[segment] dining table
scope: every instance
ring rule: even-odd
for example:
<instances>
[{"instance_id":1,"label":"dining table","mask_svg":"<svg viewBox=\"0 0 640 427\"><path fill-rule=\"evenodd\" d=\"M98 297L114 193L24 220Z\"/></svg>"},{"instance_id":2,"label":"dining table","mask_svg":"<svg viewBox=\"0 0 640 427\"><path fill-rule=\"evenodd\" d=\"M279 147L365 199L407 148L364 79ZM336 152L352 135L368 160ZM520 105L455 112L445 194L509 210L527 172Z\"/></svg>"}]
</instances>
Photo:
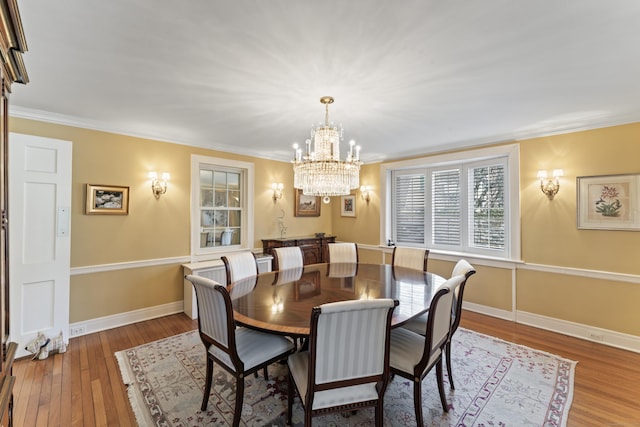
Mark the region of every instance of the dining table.
<instances>
[{"instance_id":1,"label":"dining table","mask_svg":"<svg viewBox=\"0 0 640 427\"><path fill-rule=\"evenodd\" d=\"M231 283L228 287L231 298L236 322L244 326L272 333L304 337L309 335L312 308L328 303L363 299L390 298L399 302L392 315L391 327L396 327L428 311L433 296L446 279L436 274L384 264L352 263L325 263L308 265L293 269L262 273Z\"/></svg>"}]
</instances>

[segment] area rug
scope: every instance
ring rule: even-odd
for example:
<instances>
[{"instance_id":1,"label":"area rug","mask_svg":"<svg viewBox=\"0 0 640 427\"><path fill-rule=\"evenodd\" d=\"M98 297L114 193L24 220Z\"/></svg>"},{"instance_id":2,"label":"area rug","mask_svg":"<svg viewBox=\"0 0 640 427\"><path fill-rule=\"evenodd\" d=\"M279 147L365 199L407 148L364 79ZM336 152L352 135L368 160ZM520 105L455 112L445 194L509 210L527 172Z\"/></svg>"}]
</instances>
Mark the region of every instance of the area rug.
<instances>
[{"instance_id":1,"label":"area rug","mask_svg":"<svg viewBox=\"0 0 640 427\"><path fill-rule=\"evenodd\" d=\"M443 412L436 387L435 368L423 381L423 412L425 424L431 426L565 426L572 399L575 362L553 355L460 328L454 336L452 362L456 390L449 389L445 372L445 387L449 409L448 413ZM188 427L232 425L236 382L223 369L216 367L207 411L199 411L205 382L205 351L196 330L115 353L124 382L127 386L130 402L140 426ZM245 379L245 391L241 426L285 426L287 394L286 365L276 364L269 366L269 380L251 375ZM384 426L415 426L412 382L396 376L389 385L384 400ZM373 426L373 409L364 409L348 416L338 413L314 418L313 426ZM296 398L293 419L293 426L303 426L302 406Z\"/></svg>"}]
</instances>

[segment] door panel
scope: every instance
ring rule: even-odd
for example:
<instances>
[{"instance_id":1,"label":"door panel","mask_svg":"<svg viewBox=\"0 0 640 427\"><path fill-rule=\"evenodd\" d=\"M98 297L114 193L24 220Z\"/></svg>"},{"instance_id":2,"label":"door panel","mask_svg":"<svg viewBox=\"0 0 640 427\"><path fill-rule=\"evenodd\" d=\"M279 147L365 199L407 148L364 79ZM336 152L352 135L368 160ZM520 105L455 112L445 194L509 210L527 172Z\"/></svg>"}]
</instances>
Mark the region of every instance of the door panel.
<instances>
[{"instance_id":1,"label":"door panel","mask_svg":"<svg viewBox=\"0 0 640 427\"><path fill-rule=\"evenodd\" d=\"M9 202L11 206L9 234L11 303L11 339L19 343L18 357L29 355L23 347L40 332L51 338L62 332L65 342L69 340L70 225L72 146L71 142L20 134L11 134L9 145Z\"/></svg>"}]
</instances>

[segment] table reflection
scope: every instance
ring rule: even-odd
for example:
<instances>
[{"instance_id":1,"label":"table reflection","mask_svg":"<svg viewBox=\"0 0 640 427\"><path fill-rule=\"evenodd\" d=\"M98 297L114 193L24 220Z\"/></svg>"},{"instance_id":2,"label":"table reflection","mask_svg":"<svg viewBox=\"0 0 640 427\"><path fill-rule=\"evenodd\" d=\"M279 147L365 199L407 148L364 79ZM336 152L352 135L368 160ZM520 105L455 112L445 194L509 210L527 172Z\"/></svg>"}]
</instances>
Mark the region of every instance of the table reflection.
<instances>
[{"instance_id":1,"label":"table reflection","mask_svg":"<svg viewBox=\"0 0 640 427\"><path fill-rule=\"evenodd\" d=\"M255 277L242 280L230 285L230 294L237 287L237 297L232 299L236 320L248 326L268 331L291 335L308 335L309 331L311 308L325 303L366 298L390 298L398 300L399 304L394 311L391 326L397 326L427 311L435 290L446 280L438 275L407 269L393 268L389 265L363 264L315 264L299 269L285 270L277 272L263 273ZM250 292L239 292L249 288Z\"/></svg>"}]
</instances>

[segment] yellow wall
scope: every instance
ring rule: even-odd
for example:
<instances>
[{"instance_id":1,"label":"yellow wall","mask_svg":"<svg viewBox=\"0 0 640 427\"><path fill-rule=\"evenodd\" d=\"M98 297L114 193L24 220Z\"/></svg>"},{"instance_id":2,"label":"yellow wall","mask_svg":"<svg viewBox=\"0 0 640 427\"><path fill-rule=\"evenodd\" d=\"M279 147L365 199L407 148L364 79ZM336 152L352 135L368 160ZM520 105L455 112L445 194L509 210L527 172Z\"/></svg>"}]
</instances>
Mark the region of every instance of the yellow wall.
<instances>
[{"instance_id":1,"label":"yellow wall","mask_svg":"<svg viewBox=\"0 0 640 427\"><path fill-rule=\"evenodd\" d=\"M584 277L568 274L535 271L536 267L562 271L565 267L579 270L585 276L590 276L589 270L636 275L640 275L640 231L578 230L576 220L576 176L584 176L629 173L640 173L640 123L631 124L519 141L520 161L521 255L523 263L503 267L479 260L476 264L477 274L471 278L465 292L465 300L492 309L512 311L512 268L516 269L516 310L532 314L640 336L640 310L634 308L640 300L640 284L606 278ZM333 226L335 233L348 240L375 245L379 243L379 223L380 201L374 187L373 199L367 207L361 202L357 207L357 218L343 218L334 212ZM536 172L541 169L551 170L557 168L564 169L560 191L553 201L549 201L540 190ZM429 270L447 277L453 266L453 262L429 259ZM362 175L362 183L377 185L380 176L373 171L381 165L368 165ZM386 263L391 262L390 250L386 249ZM372 258L377 258L376 254L368 254Z\"/></svg>"},{"instance_id":2,"label":"yellow wall","mask_svg":"<svg viewBox=\"0 0 640 427\"><path fill-rule=\"evenodd\" d=\"M356 218L340 216L339 197L323 206L320 218L294 218L293 211L292 173L290 164L113 134L21 119L10 118L10 131L73 141L72 267L77 267L184 256L189 256L190 155L197 154L255 162L255 248L261 248L260 238L279 237L276 219L284 208L288 236L308 235L320 231L336 235L340 241L353 241L362 246L360 257L365 262L391 261L387 248L376 248L380 241L380 164L364 165L360 184L372 185L371 200L367 205L356 190ZM520 311L640 336L640 312L634 308L640 297L640 284L563 274L554 269L570 268L639 275L640 232L592 230L577 230L576 225L576 176L640 172L640 123L619 126L520 141L521 248L524 265L516 265L516 308ZM177 264L72 276L70 322L76 322L182 300L181 267ZM464 300L499 310L510 311L512 299L512 267L497 266L489 262L477 262L478 273L469 281ZM84 216L84 187L86 183L127 185L131 187L130 215L126 216ZM552 202L540 192L536 174L538 169L564 168L560 192ZM171 172L168 192L158 200L152 196L146 174L150 170ZM448 277L454 261L430 259L429 270ZM270 184L275 181L285 183L284 197L277 203L272 202ZM536 265L550 267L554 272L536 271Z\"/></svg>"},{"instance_id":3,"label":"yellow wall","mask_svg":"<svg viewBox=\"0 0 640 427\"><path fill-rule=\"evenodd\" d=\"M324 204L320 217L294 217L293 172L289 163L254 158L181 145L10 117L10 131L14 132L72 141L73 149L71 238L71 268L189 256L190 252L190 178L191 154L197 154L253 162L255 166L255 226L253 248L262 249L261 239L280 237L277 219L284 210L288 236L304 236L322 231L330 233L332 229L332 211ZM73 275L71 279L70 323L131 311L182 300L183 286L180 264L87 274ZM86 183L94 184L130 186L129 216L84 215ZM152 170L171 173L171 178L167 193L156 200L151 191L147 173ZM273 203L271 185L273 181L285 183L284 195L277 203Z\"/></svg>"}]
</instances>

